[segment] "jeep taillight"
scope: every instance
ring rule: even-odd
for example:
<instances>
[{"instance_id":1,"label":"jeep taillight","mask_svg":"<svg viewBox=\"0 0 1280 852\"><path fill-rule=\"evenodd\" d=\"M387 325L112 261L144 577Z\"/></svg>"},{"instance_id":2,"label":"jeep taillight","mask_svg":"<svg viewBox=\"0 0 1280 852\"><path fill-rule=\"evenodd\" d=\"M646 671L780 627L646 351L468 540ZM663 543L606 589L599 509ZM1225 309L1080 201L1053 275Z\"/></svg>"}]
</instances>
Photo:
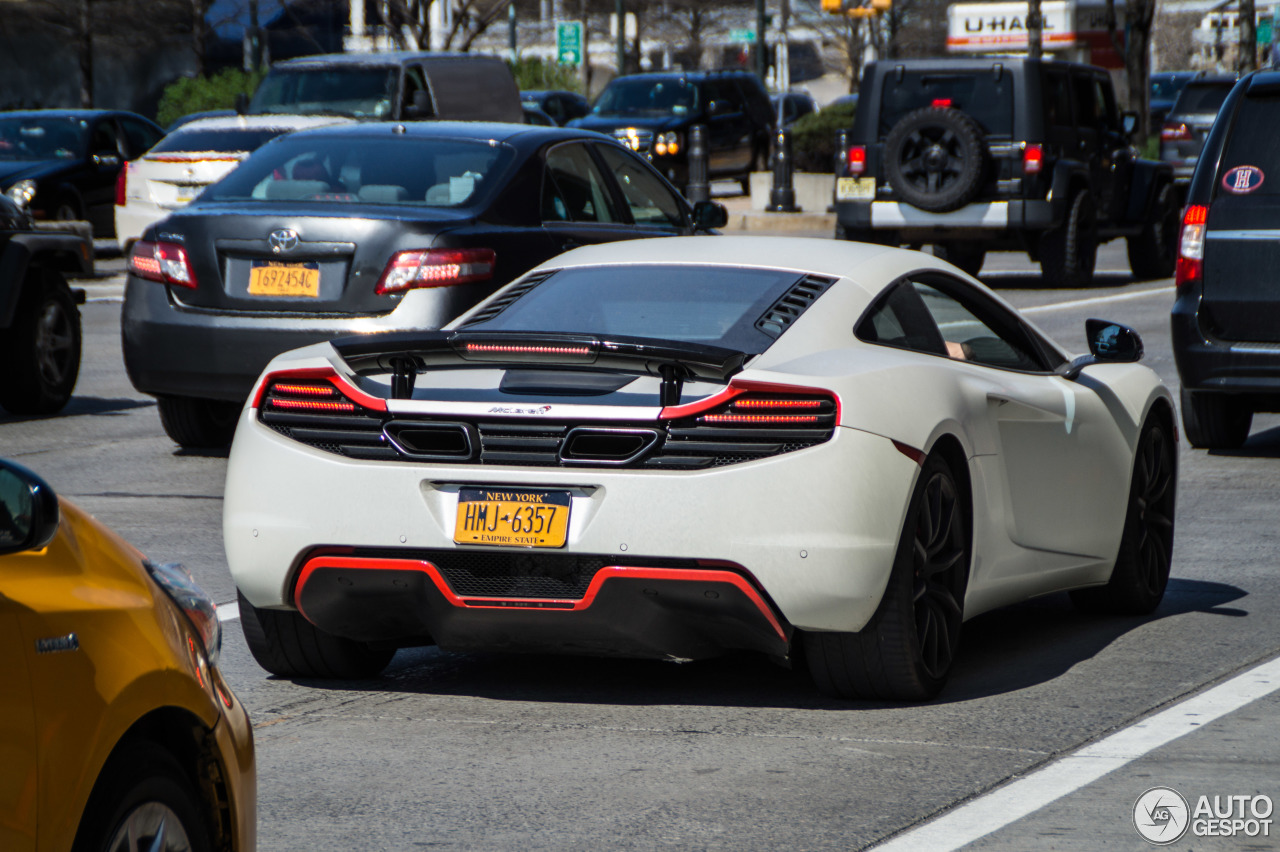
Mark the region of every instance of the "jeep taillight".
<instances>
[{"instance_id":1,"label":"jeep taillight","mask_svg":"<svg viewBox=\"0 0 1280 852\"><path fill-rule=\"evenodd\" d=\"M487 248L466 249L435 249L402 251L394 255L388 263L374 291L380 295L404 292L413 289L450 286L492 279L496 262L495 251Z\"/></svg>"},{"instance_id":2,"label":"jeep taillight","mask_svg":"<svg viewBox=\"0 0 1280 852\"><path fill-rule=\"evenodd\" d=\"M1161 141L1191 141L1193 137L1189 127L1184 123L1167 123L1163 125L1160 134Z\"/></svg>"},{"instance_id":3,"label":"jeep taillight","mask_svg":"<svg viewBox=\"0 0 1280 852\"><path fill-rule=\"evenodd\" d=\"M1028 175L1033 174L1038 174L1042 171L1043 165L1043 147L1038 144L1026 144L1023 149L1023 173Z\"/></svg>"},{"instance_id":4,"label":"jeep taillight","mask_svg":"<svg viewBox=\"0 0 1280 852\"><path fill-rule=\"evenodd\" d=\"M846 153L846 171L849 176L857 177L863 175L866 169L866 151L865 146L856 145L850 147Z\"/></svg>"},{"instance_id":5,"label":"jeep taillight","mask_svg":"<svg viewBox=\"0 0 1280 852\"><path fill-rule=\"evenodd\" d=\"M115 190L115 206L124 206L126 202L127 176L131 164L125 164L118 173Z\"/></svg>"},{"instance_id":6,"label":"jeep taillight","mask_svg":"<svg viewBox=\"0 0 1280 852\"><path fill-rule=\"evenodd\" d=\"M1208 205L1190 205L1184 211L1175 276L1175 287L1179 292L1200 281L1203 275L1203 261Z\"/></svg>"},{"instance_id":7,"label":"jeep taillight","mask_svg":"<svg viewBox=\"0 0 1280 852\"><path fill-rule=\"evenodd\" d=\"M197 282L185 249L182 245L163 241L140 241L135 243L128 260L129 271L137 277L169 285L192 289L197 288Z\"/></svg>"}]
</instances>

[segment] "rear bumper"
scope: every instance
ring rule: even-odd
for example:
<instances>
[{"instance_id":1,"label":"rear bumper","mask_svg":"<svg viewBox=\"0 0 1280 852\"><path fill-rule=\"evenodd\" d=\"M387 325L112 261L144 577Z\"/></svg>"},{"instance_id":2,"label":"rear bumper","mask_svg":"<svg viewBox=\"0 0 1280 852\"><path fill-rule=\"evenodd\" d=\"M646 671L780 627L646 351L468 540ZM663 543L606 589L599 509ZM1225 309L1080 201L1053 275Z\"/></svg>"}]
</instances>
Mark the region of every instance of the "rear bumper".
<instances>
[{"instance_id":1,"label":"rear bumper","mask_svg":"<svg viewBox=\"0 0 1280 852\"><path fill-rule=\"evenodd\" d=\"M900 242L927 242L939 239L952 239L962 236L997 237L1018 231L1043 231L1052 228L1060 217L1051 201L1013 199L971 204L946 213L931 213L901 202L889 201L840 201L835 204L838 223L847 230L874 231L885 236L896 234Z\"/></svg>"},{"instance_id":2,"label":"rear bumper","mask_svg":"<svg viewBox=\"0 0 1280 852\"><path fill-rule=\"evenodd\" d=\"M1244 394L1280 395L1280 343L1235 341L1226 341L1214 338L1201 328L1198 316L1199 296L1192 294L1179 297L1171 314L1171 334L1175 359L1181 384L1189 390Z\"/></svg>"},{"instance_id":3,"label":"rear bumper","mask_svg":"<svg viewBox=\"0 0 1280 852\"><path fill-rule=\"evenodd\" d=\"M739 571L725 568L690 568L607 566L598 570L584 596L578 600L460 597L431 560L399 557L315 556L303 565L294 599L301 614L324 631L362 641L416 641L452 650L570 653L650 658L693 659L715 656L729 650L748 650L785 656L791 633L753 583Z\"/></svg>"},{"instance_id":4,"label":"rear bumper","mask_svg":"<svg viewBox=\"0 0 1280 852\"><path fill-rule=\"evenodd\" d=\"M136 390L153 395L170 395L243 402L269 361L283 352L346 335L398 330L438 328L470 305L460 300L461 294L445 293L456 288L411 291L404 296L393 311L380 315L296 315L216 311L182 306L171 297L167 286L128 276L122 318L123 354L128 375Z\"/></svg>"}]
</instances>

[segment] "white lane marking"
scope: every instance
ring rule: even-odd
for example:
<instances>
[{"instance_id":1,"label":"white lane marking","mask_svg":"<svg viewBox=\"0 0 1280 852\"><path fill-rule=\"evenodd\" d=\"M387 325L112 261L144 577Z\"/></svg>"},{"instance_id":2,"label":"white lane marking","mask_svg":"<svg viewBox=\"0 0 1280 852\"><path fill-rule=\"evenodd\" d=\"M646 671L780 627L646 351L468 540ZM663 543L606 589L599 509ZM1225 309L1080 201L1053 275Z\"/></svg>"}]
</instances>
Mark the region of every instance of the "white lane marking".
<instances>
[{"instance_id":1,"label":"white lane marking","mask_svg":"<svg viewBox=\"0 0 1280 852\"><path fill-rule=\"evenodd\" d=\"M1224 716L1280 689L1280 657L1247 670L1215 687L1146 718L1068 756L1052 762L1026 776L964 804L934 820L906 832L874 848L878 852L952 852L1029 815L1137 759Z\"/></svg>"},{"instance_id":2,"label":"white lane marking","mask_svg":"<svg viewBox=\"0 0 1280 852\"><path fill-rule=\"evenodd\" d=\"M1096 304L1100 304L1118 301L1125 301L1155 295L1167 295L1175 292L1176 287L1160 287L1139 291L1070 301L1029 307L1019 309L1020 313L1026 314L1066 309Z\"/></svg>"},{"instance_id":3,"label":"white lane marking","mask_svg":"<svg viewBox=\"0 0 1280 852\"><path fill-rule=\"evenodd\" d=\"M240 613L237 600L225 603L216 604L216 611L217 617L220 622L234 621L240 619Z\"/></svg>"},{"instance_id":4,"label":"white lane marking","mask_svg":"<svg viewBox=\"0 0 1280 852\"><path fill-rule=\"evenodd\" d=\"M123 295L117 296L87 297L85 301L88 303L111 302L123 302Z\"/></svg>"}]
</instances>

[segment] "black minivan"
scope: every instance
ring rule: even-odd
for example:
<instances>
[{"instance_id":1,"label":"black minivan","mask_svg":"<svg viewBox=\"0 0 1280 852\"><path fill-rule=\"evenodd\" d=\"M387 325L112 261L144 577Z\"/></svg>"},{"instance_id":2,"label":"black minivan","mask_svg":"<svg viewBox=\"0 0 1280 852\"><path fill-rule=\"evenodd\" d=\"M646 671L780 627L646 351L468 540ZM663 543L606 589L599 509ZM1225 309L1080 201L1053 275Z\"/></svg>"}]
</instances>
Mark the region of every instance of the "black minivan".
<instances>
[{"instance_id":1,"label":"black minivan","mask_svg":"<svg viewBox=\"0 0 1280 852\"><path fill-rule=\"evenodd\" d=\"M1280 412L1280 288L1276 284L1280 261L1280 145L1275 144L1280 128L1280 72L1260 71L1240 79L1227 97L1210 132L1192 178L1183 215L1176 275L1176 299L1172 312L1172 342L1181 383L1183 422L1189 443L1200 448L1236 448L1246 441L1254 412Z\"/></svg>"}]
</instances>

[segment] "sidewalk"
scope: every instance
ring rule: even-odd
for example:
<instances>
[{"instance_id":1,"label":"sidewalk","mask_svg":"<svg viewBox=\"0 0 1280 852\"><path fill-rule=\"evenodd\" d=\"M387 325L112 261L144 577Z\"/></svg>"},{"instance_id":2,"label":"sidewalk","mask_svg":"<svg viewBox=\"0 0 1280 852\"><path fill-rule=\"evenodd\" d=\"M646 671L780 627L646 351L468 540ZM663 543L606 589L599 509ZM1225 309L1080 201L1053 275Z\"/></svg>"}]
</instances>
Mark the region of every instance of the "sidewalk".
<instances>
[{"instance_id":1,"label":"sidewalk","mask_svg":"<svg viewBox=\"0 0 1280 852\"><path fill-rule=\"evenodd\" d=\"M751 209L751 200L748 195L737 195L713 196L713 200L725 205L729 215L728 223L721 231L726 232L744 231L793 235L804 234L812 236L833 236L836 222L835 214L822 212L776 213Z\"/></svg>"}]
</instances>

